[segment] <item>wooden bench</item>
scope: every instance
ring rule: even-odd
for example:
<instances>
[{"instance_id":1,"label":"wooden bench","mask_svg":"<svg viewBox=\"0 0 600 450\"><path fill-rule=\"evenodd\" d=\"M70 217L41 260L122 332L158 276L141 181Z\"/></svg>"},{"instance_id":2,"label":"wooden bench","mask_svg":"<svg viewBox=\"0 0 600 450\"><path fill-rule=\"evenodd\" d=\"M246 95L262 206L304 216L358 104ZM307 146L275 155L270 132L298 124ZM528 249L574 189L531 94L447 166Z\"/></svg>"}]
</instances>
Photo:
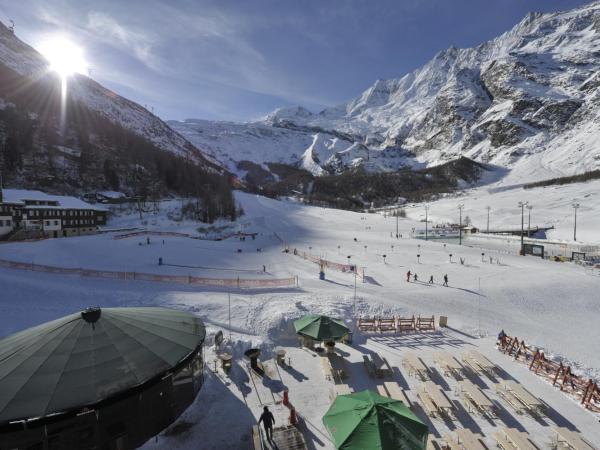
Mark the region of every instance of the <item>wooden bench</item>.
<instances>
[{"instance_id":1,"label":"wooden bench","mask_svg":"<svg viewBox=\"0 0 600 450\"><path fill-rule=\"evenodd\" d=\"M483 373L491 377L495 376L496 369L496 365L487 358L476 350L471 350L462 354L463 362L467 363L471 369L475 372L479 374Z\"/></svg>"},{"instance_id":2,"label":"wooden bench","mask_svg":"<svg viewBox=\"0 0 600 450\"><path fill-rule=\"evenodd\" d=\"M345 379L349 377L349 373L345 363L345 359L336 354L330 354L329 357L330 364L332 368L333 376L335 380L340 380Z\"/></svg>"},{"instance_id":3,"label":"wooden bench","mask_svg":"<svg viewBox=\"0 0 600 450\"><path fill-rule=\"evenodd\" d=\"M505 389L511 391L513 396L517 398L525 407L529 412L535 415L544 416L546 415L546 405L538 398L532 394L521 384L513 380L507 380L500 383Z\"/></svg>"},{"instance_id":4,"label":"wooden bench","mask_svg":"<svg viewBox=\"0 0 600 450\"><path fill-rule=\"evenodd\" d=\"M337 396L342 395L348 395L353 393L354 392L352 388L346 384L335 384L333 390L330 394L330 401L334 401Z\"/></svg>"},{"instance_id":5,"label":"wooden bench","mask_svg":"<svg viewBox=\"0 0 600 450\"><path fill-rule=\"evenodd\" d=\"M372 353L371 356L371 360L377 376L380 377L391 376L393 372L391 367L385 357L381 357L378 353Z\"/></svg>"},{"instance_id":6,"label":"wooden bench","mask_svg":"<svg viewBox=\"0 0 600 450\"><path fill-rule=\"evenodd\" d=\"M333 369L331 365L331 363L328 357L327 356L324 356L320 357L322 369L326 380L333 380Z\"/></svg>"},{"instance_id":7,"label":"wooden bench","mask_svg":"<svg viewBox=\"0 0 600 450\"><path fill-rule=\"evenodd\" d=\"M260 430L258 425L254 425L252 428L252 438L253 446L254 450L263 450L262 438L260 434Z\"/></svg>"}]
</instances>

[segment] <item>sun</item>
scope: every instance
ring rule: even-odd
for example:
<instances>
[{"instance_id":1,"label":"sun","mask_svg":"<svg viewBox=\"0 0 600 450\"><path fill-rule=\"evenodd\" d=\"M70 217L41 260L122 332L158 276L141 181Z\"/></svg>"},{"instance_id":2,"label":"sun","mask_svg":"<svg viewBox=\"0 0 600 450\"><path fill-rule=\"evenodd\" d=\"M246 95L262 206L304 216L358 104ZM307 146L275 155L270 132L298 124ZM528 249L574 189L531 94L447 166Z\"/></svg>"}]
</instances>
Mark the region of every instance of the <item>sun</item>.
<instances>
[{"instance_id":1,"label":"sun","mask_svg":"<svg viewBox=\"0 0 600 450\"><path fill-rule=\"evenodd\" d=\"M45 40L39 47L40 53L47 59L50 64L50 70L57 72L63 79L75 73L85 73L88 67L82 48L67 38L62 36L57 36Z\"/></svg>"}]
</instances>

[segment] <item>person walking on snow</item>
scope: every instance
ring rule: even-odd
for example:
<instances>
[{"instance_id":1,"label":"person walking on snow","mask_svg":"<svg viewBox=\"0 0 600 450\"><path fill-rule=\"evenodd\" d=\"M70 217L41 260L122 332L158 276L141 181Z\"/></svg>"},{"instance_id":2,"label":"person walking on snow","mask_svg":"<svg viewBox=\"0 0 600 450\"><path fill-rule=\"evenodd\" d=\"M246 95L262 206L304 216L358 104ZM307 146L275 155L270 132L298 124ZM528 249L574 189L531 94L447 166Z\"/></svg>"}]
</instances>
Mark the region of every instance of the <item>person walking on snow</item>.
<instances>
[{"instance_id":1,"label":"person walking on snow","mask_svg":"<svg viewBox=\"0 0 600 450\"><path fill-rule=\"evenodd\" d=\"M446 273L443 278L444 278L444 281L443 286L449 287L448 286L448 276Z\"/></svg>"},{"instance_id":2,"label":"person walking on snow","mask_svg":"<svg viewBox=\"0 0 600 450\"><path fill-rule=\"evenodd\" d=\"M418 280L418 276L415 272L414 277L414 281L417 282Z\"/></svg>"},{"instance_id":3,"label":"person walking on snow","mask_svg":"<svg viewBox=\"0 0 600 450\"><path fill-rule=\"evenodd\" d=\"M410 270L409 270L406 275L407 277L406 281L409 282L410 282L411 272Z\"/></svg>"},{"instance_id":4,"label":"person walking on snow","mask_svg":"<svg viewBox=\"0 0 600 450\"><path fill-rule=\"evenodd\" d=\"M434 284L434 282L433 275L431 275L429 280L429 284Z\"/></svg>"},{"instance_id":5,"label":"person walking on snow","mask_svg":"<svg viewBox=\"0 0 600 450\"><path fill-rule=\"evenodd\" d=\"M258 423L259 425L262 421L268 441L272 441L273 429L273 424L276 422L273 415L265 405L264 410L259 419Z\"/></svg>"}]
</instances>

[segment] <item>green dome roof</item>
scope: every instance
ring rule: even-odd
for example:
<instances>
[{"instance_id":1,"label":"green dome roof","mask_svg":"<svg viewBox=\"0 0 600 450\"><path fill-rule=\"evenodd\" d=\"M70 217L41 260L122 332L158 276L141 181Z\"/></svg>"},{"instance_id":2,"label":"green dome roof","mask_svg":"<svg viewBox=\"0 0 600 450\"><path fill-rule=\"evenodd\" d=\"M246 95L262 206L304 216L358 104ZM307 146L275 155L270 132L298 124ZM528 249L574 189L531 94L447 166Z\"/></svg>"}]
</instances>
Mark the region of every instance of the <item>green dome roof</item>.
<instances>
[{"instance_id":1,"label":"green dome roof","mask_svg":"<svg viewBox=\"0 0 600 450\"><path fill-rule=\"evenodd\" d=\"M42 417L97 403L107 398L139 385L174 367L201 345L205 337L205 329L202 320L190 313L162 308L94 308L43 324L6 337L0 341L0 424L10 421Z\"/></svg>"}]
</instances>

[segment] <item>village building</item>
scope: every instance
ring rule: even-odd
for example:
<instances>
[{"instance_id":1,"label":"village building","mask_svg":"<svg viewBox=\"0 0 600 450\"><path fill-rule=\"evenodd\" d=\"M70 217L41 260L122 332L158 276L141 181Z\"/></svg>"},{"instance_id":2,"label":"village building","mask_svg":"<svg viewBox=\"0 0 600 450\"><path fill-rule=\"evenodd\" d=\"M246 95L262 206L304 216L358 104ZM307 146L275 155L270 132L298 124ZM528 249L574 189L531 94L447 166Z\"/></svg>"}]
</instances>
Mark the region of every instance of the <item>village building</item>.
<instances>
[{"instance_id":1,"label":"village building","mask_svg":"<svg viewBox=\"0 0 600 450\"><path fill-rule=\"evenodd\" d=\"M40 191L15 189L1 189L0 194L0 238L6 239L10 238L15 239L37 237L47 237L54 238L76 236L96 233L99 226L106 225L107 215L107 210L100 206L92 205L75 197L52 195Z\"/></svg>"}]
</instances>

